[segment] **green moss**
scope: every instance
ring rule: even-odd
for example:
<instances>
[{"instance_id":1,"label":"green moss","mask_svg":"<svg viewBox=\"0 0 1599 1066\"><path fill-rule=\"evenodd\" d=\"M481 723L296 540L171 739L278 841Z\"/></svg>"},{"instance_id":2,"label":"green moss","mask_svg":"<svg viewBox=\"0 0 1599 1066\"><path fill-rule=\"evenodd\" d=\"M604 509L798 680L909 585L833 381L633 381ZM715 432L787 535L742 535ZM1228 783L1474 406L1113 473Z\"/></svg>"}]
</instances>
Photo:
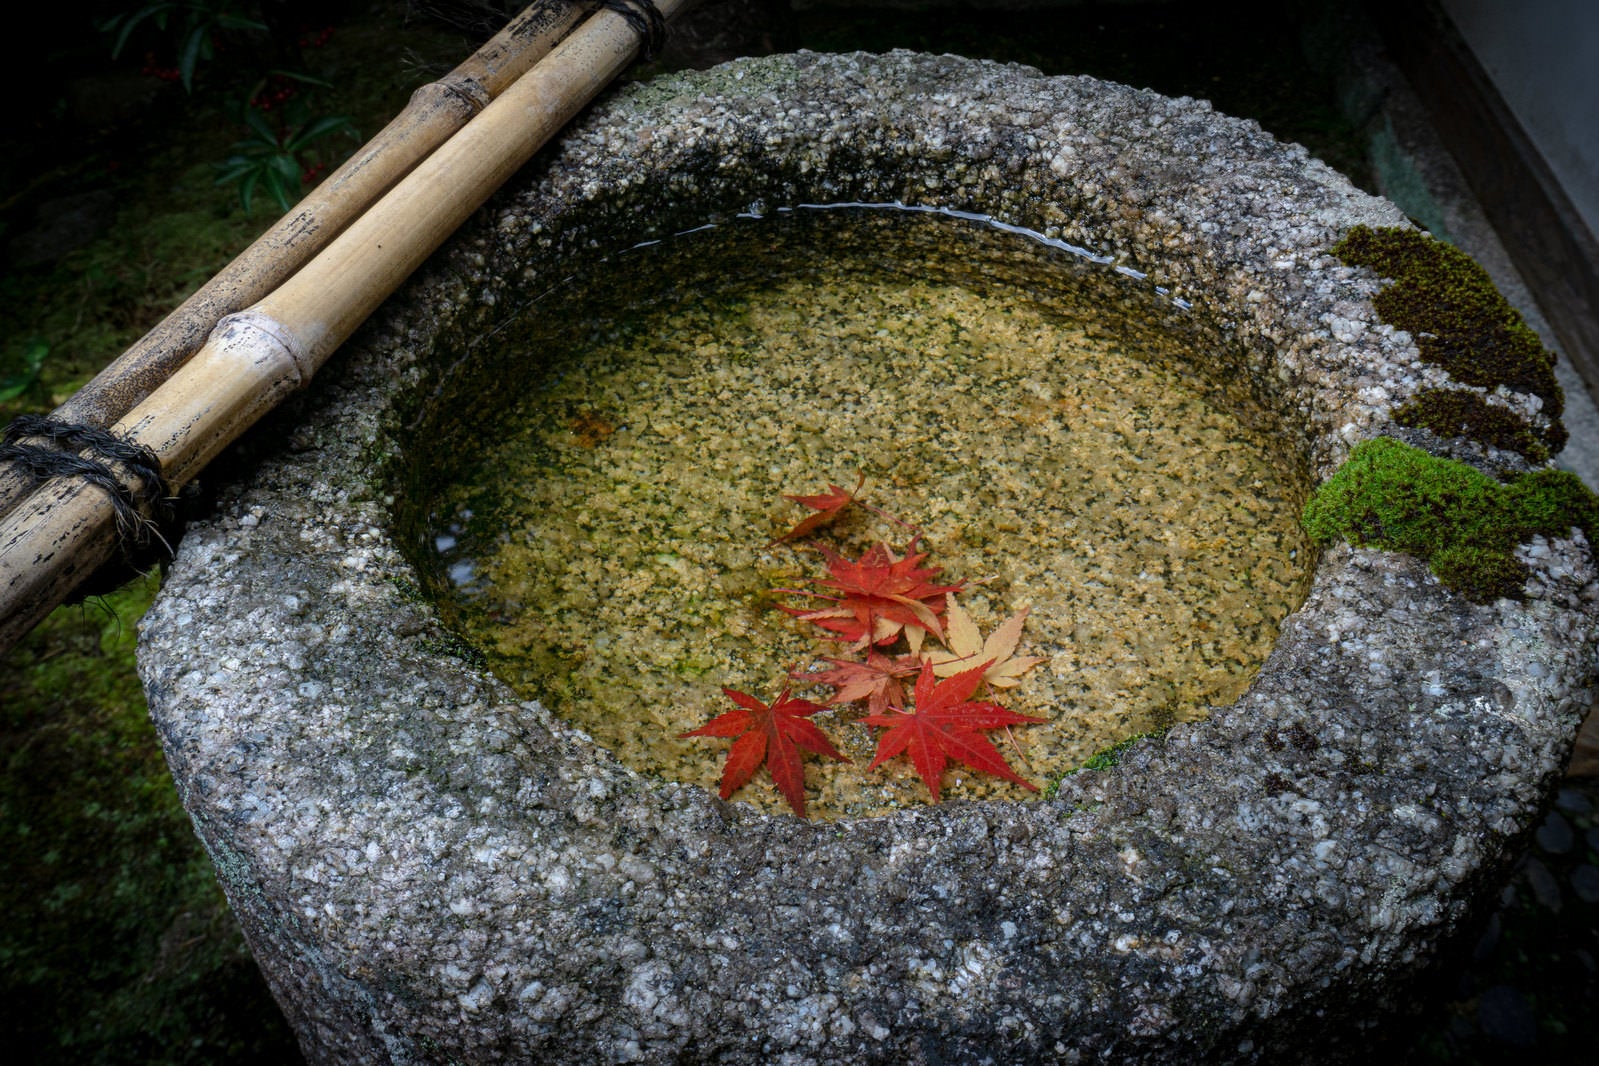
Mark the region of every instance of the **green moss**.
<instances>
[{"instance_id":1,"label":"green moss","mask_svg":"<svg viewBox=\"0 0 1599 1066\"><path fill-rule=\"evenodd\" d=\"M421 588L414 582L404 577L396 576L389 578L389 582L406 602L414 604L423 604L428 602L428 598Z\"/></svg>"},{"instance_id":2,"label":"green moss","mask_svg":"<svg viewBox=\"0 0 1599 1066\"><path fill-rule=\"evenodd\" d=\"M1149 738L1161 735L1165 729L1159 729L1133 735L1097 752L1079 766L1058 775L1048 782L1042 794L1045 800L1053 799L1058 793L1061 783L1064 779L1084 770L1102 771L1111 769L1119 765L1125 755L1136 743Z\"/></svg>"},{"instance_id":3,"label":"green moss","mask_svg":"<svg viewBox=\"0 0 1599 1066\"><path fill-rule=\"evenodd\" d=\"M1124 755L1133 745L1151 735L1150 733L1140 733L1128 738L1098 752L1085 761L1080 769L1091 770L1107 770L1119 765Z\"/></svg>"},{"instance_id":4,"label":"green moss","mask_svg":"<svg viewBox=\"0 0 1599 1066\"><path fill-rule=\"evenodd\" d=\"M1500 596L1519 597L1527 575L1525 566L1513 557L1515 546L1533 535L1566 536L1574 526L1582 529L1591 541L1599 511L1599 500L1572 473L1540 469L1505 485L1463 463L1440 458L1386 437L1356 446L1346 463L1313 495L1304 512L1305 531L1316 541L1324 544L1342 538L1354 544L1407 552L1427 560L1443 584L1481 602Z\"/></svg>"},{"instance_id":5,"label":"green moss","mask_svg":"<svg viewBox=\"0 0 1599 1066\"><path fill-rule=\"evenodd\" d=\"M430 653L457 658L475 669L483 669L487 667L487 659L482 651L453 633L447 633L437 637L425 637L418 641L418 647Z\"/></svg>"},{"instance_id":6,"label":"green moss","mask_svg":"<svg viewBox=\"0 0 1599 1066\"><path fill-rule=\"evenodd\" d=\"M1424 428L1445 437L1467 437L1499 449L1517 452L1532 462L1545 462L1552 451L1530 423L1509 409L1490 404L1478 393L1449 389L1427 389L1394 412L1394 420L1401 425ZM1555 435L1563 446L1565 435L1563 425L1554 423Z\"/></svg>"},{"instance_id":7,"label":"green moss","mask_svg":"<svg viewBox=\"0 0 1599 1066\"><path fill-rule=\"evenodd\" d=\"M1563 409L1563 393L1554 376L1554 357L1494 286L1486 271L1463 251L1413 230L1356 226L1331 251L1347 264L1369 268L1394 281L1372 300L1381 320L1414 335L1422 356L1466 384L1488 388L1501 385L1542 398L1547 416L1557 422ZM1556 451L1564 442L1563 428L1545 434L1545 443Z\"/></svg>"},{"instance_id":8,"label":"green moss","mask_svg":"<svg viewBox=\"0 0 1599 1066\"><path fill-rule=\"evenodd\" d=\"M1527 576L1526 567L1506 551L1469 544L1456 543L1443 548L1430 558L1430 567L1444 585L1467 593L1473 600L1488 601L1500 597L1519 598Z\"/></svg>"}]
</instances>

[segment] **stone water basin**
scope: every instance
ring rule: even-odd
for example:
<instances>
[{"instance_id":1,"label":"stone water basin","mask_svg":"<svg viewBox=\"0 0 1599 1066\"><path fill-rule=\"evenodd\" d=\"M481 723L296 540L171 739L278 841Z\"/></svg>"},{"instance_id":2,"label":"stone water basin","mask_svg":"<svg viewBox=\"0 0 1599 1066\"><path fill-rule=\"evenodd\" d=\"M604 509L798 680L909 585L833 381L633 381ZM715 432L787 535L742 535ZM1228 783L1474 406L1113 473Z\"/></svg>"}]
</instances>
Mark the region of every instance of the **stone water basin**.
<instances>
[{"instance_id":1,"label":"stone water basin","mask_svg":"<svg viewBox=\"0 0 1599 1066\"><path fill-rule=\"evenodd\" d=\"M486 383L516 393L547 296L575 277L601 293L606 257L713 222L725 231L810 204L895 204L957 212L1028 231L1074 261L1071 285L1182 337L1184 356L1149 363L1241 428L1276 479L1264 518L1291 509L1361 441L1389 432L1395 406L1449 379L1371 307L1382 282L1328 252L1352 226L1405 226L1401 213L1289 146L1199 103L1016 67L900 53L884 56L776 56L635 86L609 97L497 199L378 316L302 403L257 438L211 520L189 530L169 583L144 624L140 666L179 787L268 980L314 1062L969 1062L1332 1059L1359 1051L1363 1025L1391 1008L1410 974L1498 876L1546 797L1587 699L1599 590L1581 537L1531 541L1524 598L1477 603L1447 589L1414 557L1335 545L1314 557L1287 527L1263 552L1287 589L1275 607L1252 607L1275 628L1234 688L1191 685L1165 722L1141 719L1130 688L1105 700L1131 733L1170 724L1101 769L1060 776L1046 799L952 790L943 805L839 803L829 822L717 799L699 771L642 768L489 669L499 651L469 642L437 536L461 510L433 476L491 452L482 417L443 418ZM1031 637L1054 659L1073 654L1075 634L1039 622ZM623 423L578 405L568 438ZM759 547L784 520L757 505L750 540ZM902 491L887 463L871 469L876 492ZM890 501L936 522L928 497ZM1040 688L1079 683L1077 661ZM960 556L954 526L929 541Z\"/></svg>"}]
</instances>

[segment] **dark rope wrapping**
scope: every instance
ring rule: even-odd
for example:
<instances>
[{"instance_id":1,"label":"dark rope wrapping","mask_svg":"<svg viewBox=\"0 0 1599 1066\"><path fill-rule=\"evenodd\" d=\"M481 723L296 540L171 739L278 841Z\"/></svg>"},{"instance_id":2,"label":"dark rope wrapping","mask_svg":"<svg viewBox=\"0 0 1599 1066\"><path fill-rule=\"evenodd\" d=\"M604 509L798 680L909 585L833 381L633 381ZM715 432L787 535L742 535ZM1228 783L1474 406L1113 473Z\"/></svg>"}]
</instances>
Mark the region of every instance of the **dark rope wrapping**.
<instances>
[{"instance_id":1,"label":"dark rope wrapping","mask_svg":"<svg viewBox=\"0 0 1599 1066\"><path fill-rule=\"evenodd\" d=\"M172 521L171 491L157 456L150 448L124 440L99 427L59 422L43 416L25 415L15 418L0 437L0 461L19 465L36 485L55 477L76 477L104 491L112 502L125 556L149 546L152 536L159 538L159 528ZM49 445L23 443L24 438L44 438ZM120 466L127 476L119 476L113 464ZM92 457L78 454L85 451L94 453Z\"/></svg>"},{"instance_id":2,"label":"dark rope wrapping","mask_svg":"<svg viewBox=\"0 0 1599 1066\"><path fill-rule=\"evenodd\" d=\"M620 14L641 38L644 45L642 59L647 62L656 56L665 42L667 34L667 22L652 0L601 0L602 7Z\"/></svg>"}]
</instances>

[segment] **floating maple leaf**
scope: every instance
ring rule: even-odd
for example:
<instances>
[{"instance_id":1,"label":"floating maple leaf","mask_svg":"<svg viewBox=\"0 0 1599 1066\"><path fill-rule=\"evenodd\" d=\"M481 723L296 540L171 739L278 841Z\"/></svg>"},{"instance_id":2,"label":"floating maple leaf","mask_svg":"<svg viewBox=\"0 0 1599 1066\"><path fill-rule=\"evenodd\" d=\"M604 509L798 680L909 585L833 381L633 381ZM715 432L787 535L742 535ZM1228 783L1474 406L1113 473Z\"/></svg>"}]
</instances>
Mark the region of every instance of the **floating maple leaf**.
<instances>
[{"instance_id":1,"label":"floating maple leaf","mask_svg":"<svg viewBox=\"0 0 1599 1066\"><path fill-rule=\"evenodd\" d=\"M940 569L919 567L926 554L915 551L917 540L913 539L904 557L896 558L886 544L879 543L853 562L818 544L817 549L825 556L831 577L813 583L838 595L790 589L780 591L831 601L831 606L812 611L784 606L787 612L837 634L857 648L890 644L904 631L915 646L924 630L944 639L937 615L944 608L944 594L961 589L963 581L946 587L929 583Z\"/></svg>"},{"instance_id":2,"label":"floating maple leaf","mask_svg":"<svg viewBox=\"0 0 1599 1066\"><path fill-rule=\"evenodd\" d=\"M880 737L877 752L868 770L909 750L915 769L929 788L934 802L940 802L941 781L948 758L1036 791L1036 786L1017 775L981 731L1003 728L1010 725L1042 722L1046 719L1016 714L993 703L970 700L990 664L985 662L941 682L935 679L932 663L923 662L914 687L914 709L892 709L884 713L866 715L860 721L886 730Z\"/></svg>"},{"instance_id":3,"label":"floating maple leaf","mask_svg":"<svg viewBox=\"0 0 1599 1066\"><path fill-rule=\"evenodd\" d=\"M787 687L770 706L745 693L725 687L723 693L738 705L738 709L723 713L697 729L680 735L680 739L697 736L735 737L724 767L719 795L725 800L749 780L764 761L776 785L795 813L806 818L801 749L848 762L809 718L823 707L805 699L791 699Z\"/></svg>"},{"instance_id":4,"label":"floating maple leaf","mask_svg":"<svg viewBox=\"0 0 1599 1066\"><path fill-rule=\"evenodd\" d=\"M828 493L813 495L785 495L784 498L818 512L806 517L787 532L769 542L767 547L805 536L836 519L849 504L854 501L864 482L864 472L861 471L855 488L849 491L837 484L830 484Z\"/></svg>"},{"instance_id":5,"label":"floating maple leaf","mask_svg":"<svg viewBox=\"0 0 1599 1066\"><path fill-rule=\"evenodd\" d=\"M1045 659L1040 656L1014 656L1028 612L1025 606L993 632L985 641L968 613L951 592L947 597L947 609L945 623L947 652L933 651L927 657L938 677L950 677L980 662L989 663L982 679L995 688L1008 688L1016 686L1021 675Z\"/></svg>"},{"instance_id":6,"label":"floating maple leaf","mask_svg":"<svg viewBox=\"0 0 1599 1066\"><path fill-rule=\"evenodd\" d=\"M874 649L869 649L866 662L829 658L835 669L810 673L795 673L790 676L808 683L831 686L836 690L830 703L834 705L867 700L869 713L881 714L891 707L902 709L907 701L901 679L918 673L921 662L913 655L890 657Z\"/></svg>"}]
</instances>

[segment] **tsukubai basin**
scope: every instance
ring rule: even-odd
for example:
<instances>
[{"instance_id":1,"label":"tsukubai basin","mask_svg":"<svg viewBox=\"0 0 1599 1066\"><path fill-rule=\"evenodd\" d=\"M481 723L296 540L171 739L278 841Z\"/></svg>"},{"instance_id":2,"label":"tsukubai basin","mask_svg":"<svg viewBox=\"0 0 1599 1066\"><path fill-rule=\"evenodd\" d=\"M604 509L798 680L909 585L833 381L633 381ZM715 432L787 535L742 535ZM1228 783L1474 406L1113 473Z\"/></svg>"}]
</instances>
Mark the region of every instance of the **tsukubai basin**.
<instances>
[{"instance_id":1,"label":"tsukubai basin","mask_svg":"<svg viewBox=\"0 0 1599 1066\"><path fill-rule=\"evenodd\" d=\"M509 349L568 277L604 286L606 256L692 229L836 204L891 205L1006 232L1098 273L1090 284L1153 295L1204 342L1189 372L1258 423L1308 489L1332 474L1357 443L1391 432L1394 408L1449 379L1372 308L1382 279L1329 253L1351 226L1408 226L1395 206L1361 192L1305 152L1197 101L947 56L802 54L747 61L627 87L605 98L466 226L382 311L295 405L247 440L209 518L190 527L168 582L142 626L141 671L179 789L267 979L312 1062L962 1063L1333 1060L1355 1055L1407 996L1406 984L1502 874L1557 776L1588 698L1599 596L1588 545L1576 534L1524 544L1525 597L1478 603L1446 589L1417 558L1336 544L1322 552L1258 673L1234 702L1130 744L1110 766L1066 775L1045 799L966 799L810 823L631 768L551 709L518 695L443 623L413 560L407 492L425 471L494 434L493 404L469 408L459 383L484 373L498 395L520 389Z\"/></svg>"}]
</instances>

